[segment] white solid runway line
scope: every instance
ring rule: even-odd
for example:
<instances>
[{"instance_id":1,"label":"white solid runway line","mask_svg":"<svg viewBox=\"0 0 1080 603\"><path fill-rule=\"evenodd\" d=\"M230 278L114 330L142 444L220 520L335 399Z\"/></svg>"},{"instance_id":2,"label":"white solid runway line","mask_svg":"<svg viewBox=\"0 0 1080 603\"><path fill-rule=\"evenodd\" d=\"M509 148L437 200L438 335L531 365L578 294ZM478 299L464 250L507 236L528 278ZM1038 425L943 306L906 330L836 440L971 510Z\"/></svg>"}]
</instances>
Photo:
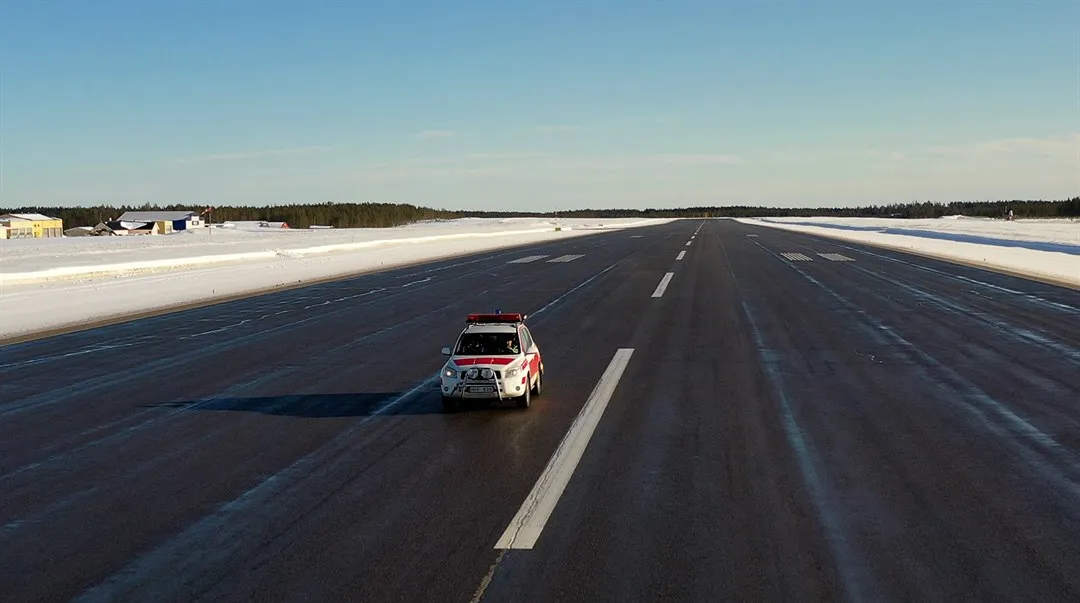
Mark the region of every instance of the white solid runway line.
<instances>
[{"instance_id":1,"label":"white solid runway line","mask_svg":"<svg viewBox=\"0 0 1080 603\"><path fill-rule=\"evenodd\" d=\"M634 351L632 348L619 348L569 430L560 443L542 474L495 546L496 549L532 549L574 472L609 402Z\"/></svg>"}]
</instances>

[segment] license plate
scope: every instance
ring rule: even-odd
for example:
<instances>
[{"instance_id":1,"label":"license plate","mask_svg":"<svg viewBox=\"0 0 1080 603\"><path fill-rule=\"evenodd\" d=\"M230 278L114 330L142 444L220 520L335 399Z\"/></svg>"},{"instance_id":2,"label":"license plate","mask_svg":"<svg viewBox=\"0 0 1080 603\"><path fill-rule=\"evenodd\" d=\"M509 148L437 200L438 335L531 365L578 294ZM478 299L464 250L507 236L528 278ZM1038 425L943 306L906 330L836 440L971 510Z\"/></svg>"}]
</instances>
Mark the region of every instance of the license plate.
<instances>
[{"instance_id":1,"label":"license plate","mask_svg":"<svg viewBox=\"0 0 1080 603\"><path fill-rule=\"evenodd\" d=\"M470 393L494 393L494 387L490 386L471 386L465 389Z\"/></svg>"}]
</instances>

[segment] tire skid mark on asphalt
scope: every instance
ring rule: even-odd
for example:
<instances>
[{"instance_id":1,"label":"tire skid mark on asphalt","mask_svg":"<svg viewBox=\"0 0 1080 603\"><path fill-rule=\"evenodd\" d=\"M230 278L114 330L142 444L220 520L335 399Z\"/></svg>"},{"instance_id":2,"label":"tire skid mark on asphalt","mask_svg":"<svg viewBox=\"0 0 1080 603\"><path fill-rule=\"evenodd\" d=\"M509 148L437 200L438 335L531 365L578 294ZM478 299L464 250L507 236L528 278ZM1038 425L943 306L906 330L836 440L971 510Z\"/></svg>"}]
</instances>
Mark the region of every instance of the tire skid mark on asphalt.
<instances>
[{"instance_id":1,"label":"tire skid mark on asphalt","mask_svg":"<svg viewBox=\"0 0 1080 603\"><path fill-rule=\"evenodd\" d=\"M82 602L113 601L122 598L123 593L144 585L147 577L167 566L174 575L183 576L196 563L206 563L202 551L214 551L214 558L224 558L239 546L239 542L225 527L242 521L252 507L265 507L260 502L270 499L287 490L289 484L304 477L314 467L322 466L351 448L353 435L362 429L376 417L386 415L395 407L433 387L439 382L437 372L413 388L386 402L375 411L307 455L298 459L292 464L266 478L239 496L220 506L213 512L134 561L95 586L86 590L73 601ZM551 309L571 295L593 282L619 264L615 263L600 271L531 314L535 316Z\"/></svg>"},{"instance_id":2,"label":"tire skid mark on asphalt","mask_svg":"<svg viewBox=\"0 0 1080 603\"><path fill-rule=\"evenodd\" d=\"M961 306L946 299L915 286L861 267L852 267L855 269L874 278L899 287L914 297L923 299L959 316L976 320L993 328L1017 342L1035 346L1042 346L1053 350L1062 357L1076 363L1080 363L1080 352L1072 347L1050 339L1039 333L1032 332L1016 326L1001 318ZM965 383L979 391L974 396L981 399L990 397L968 380L964 379ZM1074 460L1068 463L1075 470L1080 471L1080 463ZM946 368L944 364L932 357L932 364ZM1049 392L1061 387L1056 384L1050 384ZM1072 423L1076 422L1070 417L1058 417ZM1011 416L1018 416L1003 405ZM915 349L914 344L908 343L904 346ZM947 369L954 374L960 377L952 368ZM877 327L888 331L890 327ZM1028 375L1028 379L1034 379L1035 375ZM1021 431L1029 431L1023 427ZM1055 448L1058 442L1054 442Z\"/></svg>"},{"instance_id":3,"label":"tire skid mark on asphalt","mask_svg":"<svg viewBox=\"0 0 1080 603\"><path fill-rule=\"evenodd\" d=\"M184 576L192 567L208 562L207 555L220 559L232 554L241 544L226 527L241 522L252 508L288 489L290 483L301 478L314 467L325 465L329 459L338 457L353 447L352 438L372 421L406 401L432 388L438 381L438 375L433 375L411 389L390 399L371 413L335 436L318 448L264 479L235 498L219 506L212 512L150 551L145 553L101 582L85 590L72 600L78 602L114 601L124 598L125 593L140 587L157 571L167 567L173 575Z\"/></svg>"},{"instance_id":4,"label":"tire skid mark on asphalt","mask_svg":"<svg viewBox=\"0 0 1080 603\"><path fill-rule=\"evenodd\" d=\"M19 402L0 406L0 419L41 407L61 403L73 394L82 394L107 388L121 381L128 381L163 368L171 368L205 361L207 356L227 351L265 337L295 330L309 322L328 318L343 312L353 311L366 304L383 302L404 295L410 295L420 290L473 276L485 270L479 270L383 296L359 305L344 305L340 308L312 314L306 317L220 342L206 344L200 348L198 354L192 354L187 350L179 350L173 354L119 373L112 373L80 381L27 398Z\"/></svg>"},{"instance_id":5,"label":"tire skid mark on asphalt","mask_svg":"<svg viewBox=\"0 0 1080 603\"><path fill-rule=\"evenodd\" d=\"M290 377L297 372L308 370L307 365L298 365L289 370L272 372L252 380L235 385L209 398L175 408L168 412L121 431L88 443L41 461L32 463L0 477L2 481L34 469L47 466L100 445L125 437L174 417L178 414L197 409L221 399L232 397L239 392L266 382ZM171 459L180 457L188 451L196 448L204 441L220 435L226 428L212 431L169 453L144 462L132 470L131 474L143 473ZM9 523L19 526L33 523L48 514L69 506L97 488L92 487L51 505L48 509ZM333 354L344 351L371 339L428 317L431 312L382 329L336 347L326 354ZM612 264L565 292L535 312L530 313L530 317L537 317L613 269L618 264ZM104 429L156 411L156 409L148 409L132 417L125 417L106 426L98 426L94 430ZM282 398L273 408L284 408L305 396L291 396ZM438 312L463 304L464 299L431 311ZM487 290L474 293L478 298L487 295Z\"/></svg>"},{"instance_id":6,"label":"tire skid mark on asphalt","mask_svg":"<svg viewBox=\"0 0 1080 603\"><path fill-rule=\"evenodd\" d=\"M1016 341L1023 343L1038 345L1051 348L1056 352L1074 362L1080 364L1080 350L1062 343L1052 340L1041 334L1036 333L1017 327L1005 320L994 316L990 316L973 308L966 308L914 285L909 284L894 276L887 276L867 268L853 265L850 268L876 279L900 288L917 298L923 299L957 315L977 320L1004 334L1009 335ZM796 246L808 249L804 244Z\"/></svg>"},{"instance_id":7,"label":"tire skid mark on asphalt","mask_svg":"<svg viewBox=\"0 0 1080 603\"><path fill-rule=\"evenodd\" d=\"M275 308L290 306L276 312L263 315L255 320L262 320L316 307L311 305L301 309L295 307L302 302L318 298L318 296L303 294L282 299L262 302L251 308L232 311L228 314L198 319L194 322L223 322L227 320L239 321L254 313L267 312ZM352 278L372 277L372 280L396 280L464 266L517 254L520 250L512 249L505 252L463 262L458 262L435 268L399 275L380 274L358 275ZM65 354L46 357L40 357L8 365L0 365L0 369L43 363L66 358ZM376 287L365 292L336 299L332 301L338 303L399 287L392 285L388 287ZM142 324L150 324L171 319L175 313L163 314L139 319ZM126 347L149 341L158 341L162 338L158 336L140 336L134 340L130 339L121 347ZM194 338L210 332L190 334L184 333L182 329L173 333L173 337L180 339ZM348 277L339 281L324 283L316 283L311 286L322 286L347 281ZM14 346L33 345L40 340L21 343ZM585 245L586 249L598 248L601 244ZM466 274L470 276L487 269L483 268ZM90 346L99 346L100 342L92 342ZM206 310L206 306L195 310ZM291 292L281 292L286 296ZM4 413L0 409L0 417Z\"/></svg>"},{"instance_id":8,"label":"tire skid mark on asphalt","mask_svg":"<svg viewBox=\"0 0 1080 603\"><path fill-rule=\"evenodd\" d=\"M879 596L870 596L878 592L875 578L864 560L857 558L852 548L853 540L847 525L839 518L847 515L837 502L838 498L830 493L826 484L830 483L820 456L808 434L800 426L789 398L783 377L783 359L776 351L766 346L753 313L743 300L741 308L749 323L761 364L780 405L782 422L788 442L794 451L804 483L807 487L826 536L826 540L837 566L847 598L852 601L881 600Z\"/></svg>"},{"instance_id":9,"label":"tire skid mark on asphalt","mask_svg":"<svg viewBox=\"0 0 1080 603\"><path fill-rule=\"evenodd\" d=\"M552 308L561 301L571 294L583 289L584 286L588 285L619 264L618 262L601 270L592 277L579 284L572 289L560 295L550 303L534 313L534 316ZM395 404L405 401L409 396L435 383L435 376L428 379L412 390L378 408L373 415L368 417L368 419L380 414L385 414L391 411ZM237 509L238 505L244 500L253 497L254 493L261 492L258 484L253 490L249 491L236 500L231 504L222 507L222 509L229 510ZM266 485L278 481L285 474L280 472L273 475L260 485ZM11 523L15 526L25 523L22 519ZM84 597L93 597L93 592L87 591L90 594L84 593ZM189 410L190 406L178 409L178 412ZM176 456L184 453L178 452L174 452L169 456ZM140 469L145 471L149 467L145 467ZM75 500L79 494L70 499ZM34 467L42 465L40 464L33 464ZM211 437L212 434L207 434L206 437ZM193 557L198 557L198 555L193 555Z\"/></svg>"},{"instance_id":10,"label":"tire skid mark on asphalt","mask_svg":"<svg viewBox=\"0 0 1080 603\"><path fill-rule=\"evenodd\" d=\"M301 373L311 368L305 364L300 364L288 369L271 371L253 379L234 385L208 398L174 408L165 414L161 414L115 433L86 443L43 460L29 464L16 470L0 476L0 482L30 470L45 466L81 453L89 449L127 436L165 421L187 411L196 410L219 400L229 398L245 390L278 380L290 378L297 373ZM357 338L320 353L321 356L332 356L400 328L428 318L433 313L443 311L463 304L465 300L460 300L452 303ZM107 429L159 412L159 408L149 408L134 415L130 415L109 423L103 424L82 432L80 436ZM55 450L62 446L55 443L51 450ZM485 295L488 291L480 291L476 295ZM210 434L217 434L216 430Z\"/></svg>"},{"instance_id":11,"label":"tire skid mark on asphalt","mask_svg":"<svg viewBox=\"0 0 1080 603\"><path fill-rule=\"evenodd\" d=\"M881 591L876 578L863 559L856 556L852 548L853 541L848 527L842 519L846 514L842 508L838 508L837 497L830 494L828 486L831 482L824 472L824 466L813 442L800 426L787 393L783 377L783 365L781 357L773 350L766 346L753 313L743 298L741 307L750 327L762 368L780 405L783 427L786 438L795 455L802 480L808 491L823 531L846 597L849 601L882 600L877 594ZM726 267L736 287L737 295L741 298L739 281L735 274L725 247L721 242ZM763 247L768 252L788 264L793 263Z\"/></svg>"},{"instance_id":12,"label":"tire skid mark on asphalt","mask_svg":"<svg viewBox=\"0 0 1080 603\"><path fill-rule=\"evenodd\" d=\"M977 320L992 327L997 331L1012 336L1014 340L1027 344L1034 344L1050 348L1072 361L1080 364L1080 350L1054 340L1042 334L1029 331L995 316L990 316L985 312L961 306L941 296L929 292L916 285L907 283L894 276L886 276L874 270L858 266L850 267L876 279L901 288L908 293L955 313L959 316ZM810 250L806 245L796 244L806 250ZM985 297L976 292L976 296Z\"/></svg>"},{"instance_id":13,"label":"tire skid mark on asphalt","mask_svg":"<svg viewBox=\"0 0 1080 603\"><path fill-rule=\"evenodd\" d=\"M313 308L315 305L309 305L304 308L296 308L302 303L319 297L305 294L261 302L250 308L231 311L227 314L201 318L193 322L222 322L228 320L242 320L244 316L288 306L283 310L261 316L258 320ZM384 275L386 274L358 275L355 279L370 276L380 279L395 279L480 262L499 256L489 256L475 260L453 264L440 268L402 276ZM347 301L387 290L387 287L374 287L365 292L347 296L332 300L335 303ZM161 321L173 318L175 313L167 313L142 319L138 321ZM60 359L66 356L58 355L23 362L27 364ZM179 339L187 339L209 333L184 334L182 331L173 335ZM160 336L140 338L146 340L161 340ZM36 343L37 340L15 345L28 345ZM316 283L311 286L325 285L327 283ZM280 292L288 297L290 292ZM274 291L265 295L274 296ZM0 365L1 370L9 365ZM199 308L195 310L204 310L207 308ZM248 317L247 321L255 320ZM21 365L16 363L11 366Z\"/></svg>"},{"instance_id":14,"label":"tire skid mark on asphalt","mask_svg":"<svg viewBox=\"0 0 1080 603\"><path fill-rule=\"evenodd\" d=\"M1057 309L1072 314L1080 314L1080 308L1046 299L1034 294L1016 290L986 282L976 279L940 270L865 250L833 242L837 246L851 251L925 271L949 278L984 287L997 291L1020 297L1034 303Z\"/></svg>"},{"instance_id":15,"label":"tire skid mark on asphalt","mask_svg":"<svg viewBox=\"0 0 1080 603\"><path fill-rule=\"evenodd\" d=\"M462 262L458 262L439 267L422 270L401 275L395 275L394 278L411 278L416 276L425 275L446 270L460 267L499 258L515 252L510 251L505 253L491 255L480 258Z\"/></svg>"},{"instance_id":16,"label":"tire skid mark on asphalt","mask_svg":"<svg viewBox=\"0 0 1080 603\"><path fill-rule=\"evenodd\" d=\"M960 316L969 317L993 328L997 331L1010 336L1015 341L1049 348L1075 363L1080 363L1080 350L1053 340L1039 334L1017 327L999 317L988 317L985 313L958 305L942 297L896 279L883 276L864 268L852 266L857 270L880 280L899 287L906 291L914 297L923 299L932 303L943 309Z\"/></svg>"},{"instance_id":17,"label":"tire skid mark on asphalt","mask_svg":"<svg viewBox=\"0 0 1080 603\"><path fill-rule=\"evenodd\" d=\"M581 289L617 266L618 262L612 264L578 285L558 297L539 309L529 314L530 318L534 317L546 311L560 302L575 292Z\"/></svg>"},{"instance_id":18,"label":"tire skid mark on asphalt","mask_svg":"<svg viewBox=\"0 0 1080 603\"><path fill-rule=\"evenodd\" d=\"M1059 486L1075 499L1071 505L1056 503L1064 514L1071 517L1077 513L1076 502L1080 502L1080 463L1073 452L1062 446L1052 437L952 369L900 335L894 328L884 323L802 270L792 262L773 254L806 279L860 318L860 324L870 337L882 345L894 344L907 351L913 360L920 361L913 364L914 368L922 372L926 382L934 383L951 394L947 399L957 403L988 432L996 436L1024 459L1030 468L1050 483ZM755 244L771 254L768 248ZM935 376L930 369L940 374Z\"/></svg>"},{"instance_id":19,"label":"tire skid mark on asphalt","mask_svg":"<svg viewBox=\"0 0 1080 603\"><path fill-rule=\"evenodd\" d=\"M512 255L518 255L522 250L514 248L503 252L490 255L477 259L454 263L444 266L422 270L401 275L398 275L394 278L409 278L441 271L490 260L494 260ZM606 245L606 242L601 242L590 245L585 245L585 249L595 249ZM566 241L558 241L552 246L557 247L565 245ZM548 245L538 246L545 249Z\"/></svg>"},{"instance_id":20,"label":"tire skid mark on asphalt","mask_svg":"<svg viewBox=\"0 0 1080 603\"><path fill-rule=\"evenodd\" d=\"M0 370L30 366L56 360L60 360L82 355L98 352L135 346L138 342L127 341L127 342L105 344L99 343L93 344L83 349L67 353L41 357L0 365Z\"/></svg>"},{"instance_id":21,"label":"tire skid mark on asphalt","mask_svg":"<svg viewBox=\"0 0 1080 603\"><path fill-rule=\"evenodd\" d=\"M303 365L285 372L277 371L256 379L235 385L209 399L178 409L128 428L121 432L82 445L76 448L45 460L31 463L0 477L0 481L53 462L108 441L151 426L178 413L197 408L199 404L205 404L250 387L259 385L264 381L283 376L290 376L297 370L303 370ZM529 314L534 319L593 282L616 267L619 262L615 262L569 290L564 292L543 307ZM362 344L373 338L427 317L426 314L384 328L350 341L334 349L330 353L341 352ZM114 427L154 412L157 409L148 409L135 415L124 417L116 421L101 425L81 433L82 435ZM460 300L434 310L434 312L445 310L460 304L466 300ZM473 294L481 297L487 294L486 290ZM59 449L61 445L54 445L51 450Z\"/></svg>"},{"instance_id":22,"label":"tire skid mark on asphalt","mask_svg":"<svg viewBox=\"0 0 1080 603\"><path fill-rule=\"evenodd\" d=\"M163 454L159 453L148 459L143 460L125 471L125 476L128 480L147 473L168 462L200 449L204 443L211 441L233 427L210 430L195 438L186 440L182 445L171 448ZM51 515L67 509L84 500L94 493L108 486L93 485L68 495L29 515L24 516L12 522L18 526L36 525L45 520ZM262 411L270 415L304 399L305 395L281 396L271 405L263 407ZM230 396L216 396L196 403L178 407L163 418L168 418L185 411L195 410L202 406ZM34 468L49 463L52 459L34 464ZM0 531L0 544L2 544L4 533ZM80 446L80 450L88 449L90 445ZM139 429L149 426L144 424L137 427ZM76 451L71 451L63 456L69 456ZM137 428L132 428L124 431L129 432ZM101 444L100 440L91 444Z\"/></svg>"}]
</instances>

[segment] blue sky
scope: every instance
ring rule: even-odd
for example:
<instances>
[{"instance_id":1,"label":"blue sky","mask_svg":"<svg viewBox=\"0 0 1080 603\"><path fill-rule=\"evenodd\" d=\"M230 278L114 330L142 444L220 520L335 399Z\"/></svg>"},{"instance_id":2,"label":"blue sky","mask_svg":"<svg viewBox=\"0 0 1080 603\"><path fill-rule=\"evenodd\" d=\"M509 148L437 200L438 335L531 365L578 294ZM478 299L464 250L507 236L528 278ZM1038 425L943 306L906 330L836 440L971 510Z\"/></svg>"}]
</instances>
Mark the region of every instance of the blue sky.
<instances>
[{"instance_id":1,"label":"blue sky","mask_svg":"<svg viewBox=\"0 0 1080 603\"><path fill-rule=\"evenodd\" d=\"M581 207L662 207L713 204L833 206L925 200L1059 198L1080 195L1080 3L935 1L741 2L672 0L299 2L240 0L164 2L98 0L2 3L0 11L0 207L102 203L268 204L312 201L398 201L445 208L540 210Z\"/></svg>"}]
</instances>

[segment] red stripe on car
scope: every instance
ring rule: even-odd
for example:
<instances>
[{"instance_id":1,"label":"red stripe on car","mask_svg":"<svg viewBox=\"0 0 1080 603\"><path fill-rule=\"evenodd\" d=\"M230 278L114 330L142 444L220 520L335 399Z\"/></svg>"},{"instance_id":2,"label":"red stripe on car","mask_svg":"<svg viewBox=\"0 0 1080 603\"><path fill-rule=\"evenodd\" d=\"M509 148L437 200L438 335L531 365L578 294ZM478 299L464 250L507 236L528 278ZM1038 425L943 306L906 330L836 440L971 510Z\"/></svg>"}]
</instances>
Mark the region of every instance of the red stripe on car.
<instances>
[{"instance_id":1,"label":"red stripe on car","mask_svg":"<svg viewBox=\"0 0 1080 603\"><path fill-rule=\"evenodd\" d=\"M478 364L483 364L506 365L510 364L517 359L512 357L509 358L505 357L501 358L497 357L478 357L476 358L454 358L453 361L457 366L466 366Z\"/></svg>"}]
</instances>

